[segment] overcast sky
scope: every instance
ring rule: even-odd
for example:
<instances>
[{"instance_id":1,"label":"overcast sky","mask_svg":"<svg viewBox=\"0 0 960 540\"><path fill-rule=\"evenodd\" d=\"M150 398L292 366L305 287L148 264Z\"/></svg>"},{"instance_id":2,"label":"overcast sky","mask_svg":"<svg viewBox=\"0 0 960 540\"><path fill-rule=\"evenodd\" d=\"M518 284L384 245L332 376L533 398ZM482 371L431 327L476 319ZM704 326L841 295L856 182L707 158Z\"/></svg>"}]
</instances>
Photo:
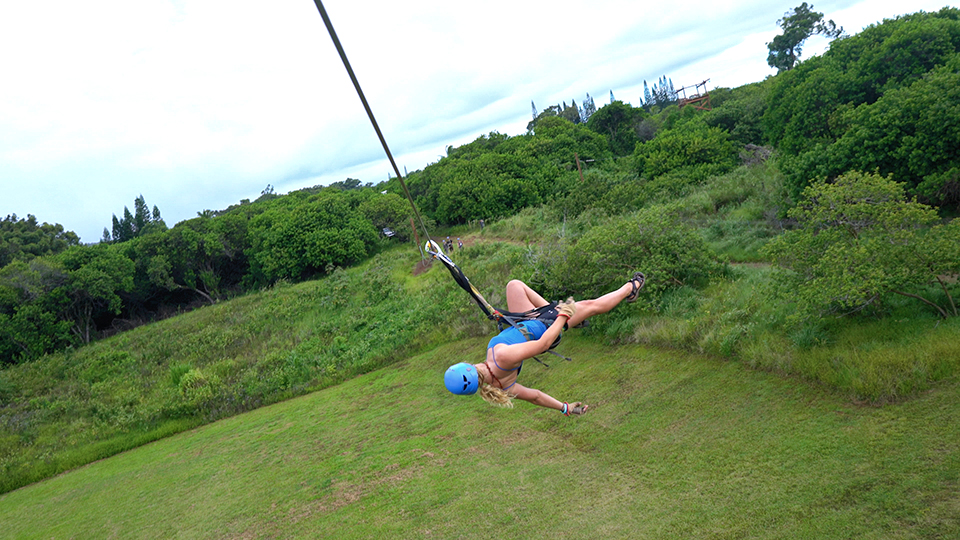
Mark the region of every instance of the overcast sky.
<instances>
[{"instance_id":1,"label":"overcast sky","mask_svg":"<svg viewBox=\"0 0 960 540\"><path fill-rule=\"evenodd\" d=\"M269 183L280 193L352 177L377 184L392 171L313 2L309 0L88 0L52 0L43 2L3 2L0 11L0 216L34 214L40 222L60 223L87 242L98 242L104 228L142 193L149 207L157 206L169 227L206 209L220 210L245 198L255 199ZM611 90L616 99L639 106L644 84L667 74L677 88L710 79L709 88L740 86L776 73L766 65L766 43L781 31L776 22L799 0L690 0L671 4L616 0L489 0L485 2L325 0L324 4L399 166L412 172L440 159L448 145L458 146L492 131L518 136L531 118L531 100L539 108L592 96L598 108L609 102ZM880 20L919 10L935 11L948 4L943 0L834 0L814 3L814 8L852 34ZM827 41L813 37L804 48L802 59L823 52Z\"/></svg>"}]
</instances>

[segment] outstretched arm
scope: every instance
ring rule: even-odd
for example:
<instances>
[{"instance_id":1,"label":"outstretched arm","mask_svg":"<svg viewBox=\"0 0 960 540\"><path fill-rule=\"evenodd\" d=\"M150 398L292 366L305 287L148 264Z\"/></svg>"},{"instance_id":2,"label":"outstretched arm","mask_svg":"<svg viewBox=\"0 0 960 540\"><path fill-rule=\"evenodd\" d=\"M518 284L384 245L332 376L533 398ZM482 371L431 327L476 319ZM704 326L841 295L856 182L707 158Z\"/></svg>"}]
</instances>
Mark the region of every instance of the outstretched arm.
<instances>
[{"instance_id":1,"label":"outstretched arm","mask_svg":"<svg viewBox=\"0 0 960 540\"><path fill-rule=\"evenodd\" d=\"M527 388L519 384L514 384L510 390L517 398L542 407L563 411L566 404L541 391L536 389ZM578 402L567 405L568 414L583 414L589 406Z\"/></svg>"},{"instance_id":2,"label":"outstretched arm","mask_svg":"<svg viewBox=\"0 0 960 540\"><path fill-rule=\"evenodd\" d=\"M519 384L514 384L510 390L517 398L528 402L538 406L559 410L563 409L563 403L542 391L535 389L525 387Z\"/></svg>"}]
</instances>

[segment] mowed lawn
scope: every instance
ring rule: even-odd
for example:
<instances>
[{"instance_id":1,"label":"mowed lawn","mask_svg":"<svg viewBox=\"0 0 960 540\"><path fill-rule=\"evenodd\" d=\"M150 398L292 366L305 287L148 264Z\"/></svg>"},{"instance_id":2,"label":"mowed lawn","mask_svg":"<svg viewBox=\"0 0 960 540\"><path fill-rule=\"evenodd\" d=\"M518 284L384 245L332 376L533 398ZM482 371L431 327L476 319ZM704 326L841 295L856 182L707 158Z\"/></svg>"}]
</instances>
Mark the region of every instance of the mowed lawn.
<instances>
[{"instance_id":1,"label":"mowed lawn","mask_svg":"<svg viewBox=\"0 0 960 540\"><path fill-rule=\"evenodd\" d=\"M450 362L481 359L485 339L457 342L325 390L187 432L0 496L0 538L661 538L960 538L960 383L954 379L906 402L878 407L860 406L802 380L747 369L736 363L634 346L610 347L585 337L566 336L560 350L575 359L569 363L546 354L549 369L531 361L526 364L520 381L568 401L583 400L592 405L589 414L574 419L520 402L512 411L490 407L476 397L454 397L444 390L440 376Z\"/></svg>"}]
</instances>

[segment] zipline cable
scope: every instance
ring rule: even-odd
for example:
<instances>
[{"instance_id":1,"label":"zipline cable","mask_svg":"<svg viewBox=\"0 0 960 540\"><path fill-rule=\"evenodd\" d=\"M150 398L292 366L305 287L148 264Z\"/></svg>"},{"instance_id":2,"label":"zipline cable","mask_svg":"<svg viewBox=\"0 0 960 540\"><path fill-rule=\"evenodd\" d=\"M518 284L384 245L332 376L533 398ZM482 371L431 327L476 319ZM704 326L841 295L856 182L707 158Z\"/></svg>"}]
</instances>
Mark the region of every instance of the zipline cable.
<instances>
[{"instance_id":1,"label":"zipline cable","mask_svg":"<svg viewBox=\"0 0 960 540\"><path fill-rule=\"evenodd\" d=\"M481 309L492 320L503 321L512 326L516 327L517 320L512 316L521 316L525 314L512 314L508 315L494 308L469 281L457 265L443 253L438 244L431 239L428 231L401 174L360 85L326 11L321 0L315 0L316 6L368 116L399 181L428 240L426 252L443 263L451 273L457 283L473 297ZM551 350L550 352L567 360L571 360ZM534 357L538 362L543 363L539 358Z\"/></svg>"},{"instance_id":2,"label":"zipline cable","mask_svg":"<svg viewBox=\"0 0 960 540\"><path fill-rule=\"evenodd\" d=\"M430 235L407 187L378 124L353 70L321 0L315 0L316 6L323 20L326 27L367 114L400 183L411 205L420 225L429 240Z\"/></svg>"}]
</instances>

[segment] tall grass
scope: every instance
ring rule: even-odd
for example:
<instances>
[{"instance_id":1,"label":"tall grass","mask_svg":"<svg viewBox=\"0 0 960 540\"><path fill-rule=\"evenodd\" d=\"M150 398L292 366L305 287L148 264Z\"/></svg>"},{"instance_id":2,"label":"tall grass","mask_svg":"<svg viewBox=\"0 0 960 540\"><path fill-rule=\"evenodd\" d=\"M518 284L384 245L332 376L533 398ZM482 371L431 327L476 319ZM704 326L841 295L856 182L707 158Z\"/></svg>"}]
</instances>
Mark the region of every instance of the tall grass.
<instances>
[{"instance_id":1,"label":"tall grass","mask_svg":"<svg viewBox=\"0 0 960 540\"><path fill-rule=\"evenodd\" d=\"M676 290L666 297L658 313L646 314L621 324L627 341L684 349L739 361L754 368L800 376L830 388L856 402L879 403L911 397L960 372L960 320L939 321L914 307L909 317L854 317L791 323L791 304L774 299L769 285L771 268L763 266L738 266L731 279L724 280L703 291L686 288Z\"/></svg>"},{"instance_id":2,"label":"tall grass","mask_svg":"<svg viewBox=\"0 0 960 540\"><path fill-rule=\"evenodd\" d=\"M957 485L960 473L960 385L944 385L904 404L865 408L801 382L686 353L632 345L612 347L571 332L562 345L574 362L524 368L522 382L566 400L585 400L593 406L586 416L571 418L521 402L513 411L490 407L477 397L452 397L439 381L448 360L483 349L484 338L456 341L327 389L181 434L0 497L0 536L12 538L427 538L686 539L690 538L823 539L887 539L956 538L960 532ZM616 310L629 314L636 305Z\"/></svg>"},{"instance_id":3,"label":"tall grass","mask_svg":"<svg viewBox=\"0 0 960 540\"><path fill-rule=\"evenodd\" d=\"M94 344L0 371L0 493L180 431L334 385L444 343L489 334L494 328L440 264L427 273L413 276L418 252L398 246L355 268L338 270L321 280L293 285L287 283L134 330ZM618 343L633 343L684 350L814 382L852 401L877 404L912 398L960 372L960 321L938 321L909 299L895 299L870 315L796 322L790 317L792 305L774 296L769 285L771 269L761 262L739 265L703 289L686 286L668 290L644 311L634 306L594 319L583 334ZM606 211L588 208L572 218L556 206L544 205L473 231L467 247L453 256L476 286L494 306L504 307L503 286L512 277L535 283L549 278L564 251L558 247L575 243L585 232L612 219ZM738 169L684 196L682 210L691 223L724 231L712 241L734 259L753 260L765 237L779 227L772 204L780 184L778 172L769 166Z\"/></svg>"},{"instance_id":4,"label":"tall grass","mask_svg":"<svg viewBox=\"0 0 960 540\"><path fill-rule=\"evenodd\" d=\"M402 359L406 354L430 348L447 341L487 333L492 329L441 266L415 279L409 278L417 261L415 250L400 249L380 255L360 267L337 271L323 280L293 285L282 283L269 289L140 328L85 347L0 371L0 491L6 491L176 432L328 386ZM470 264L483 285L502 290L506 271L516 265L522 250L508 246L499 252L479 247Z\"/></svg>"}]
</instances>

